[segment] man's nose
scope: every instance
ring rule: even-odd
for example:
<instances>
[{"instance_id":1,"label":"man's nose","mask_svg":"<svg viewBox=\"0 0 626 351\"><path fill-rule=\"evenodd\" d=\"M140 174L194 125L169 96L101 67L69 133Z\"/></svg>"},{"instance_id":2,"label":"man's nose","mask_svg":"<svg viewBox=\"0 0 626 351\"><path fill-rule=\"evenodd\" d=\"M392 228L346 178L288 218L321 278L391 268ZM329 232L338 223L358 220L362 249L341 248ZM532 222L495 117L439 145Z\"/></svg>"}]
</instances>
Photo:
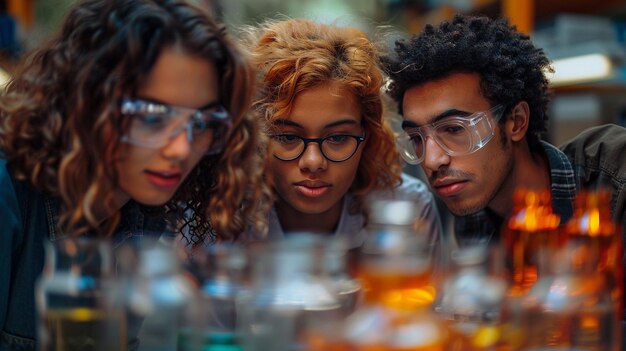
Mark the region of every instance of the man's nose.
<instances>
[{"instance_id":1,"label":"man's nose","mask_svg":"<svg viewBox=\"0 0 626 351\"><path fill-rule=\"evenodd\" d=\"M450 161L450 157L445 151L437 142L432 136L426 136L424 143L424 159L422 164L424 168L433 171L437 171L443 166L448 165Z\"/></svg>"}]
</instances>

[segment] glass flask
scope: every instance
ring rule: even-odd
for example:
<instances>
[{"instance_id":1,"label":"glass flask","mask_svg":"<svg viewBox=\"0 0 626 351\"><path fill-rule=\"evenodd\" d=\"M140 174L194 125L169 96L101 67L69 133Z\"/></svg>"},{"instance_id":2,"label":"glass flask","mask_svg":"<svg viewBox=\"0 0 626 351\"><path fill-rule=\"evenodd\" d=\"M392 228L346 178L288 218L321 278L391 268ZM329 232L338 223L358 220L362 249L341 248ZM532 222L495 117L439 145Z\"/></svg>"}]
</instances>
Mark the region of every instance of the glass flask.
<instances>
[{"instance_id":1,"label":"glass flask","mask_svg":"<svg viewBox=\"0 0 626 351\"><path fill-rule=\"evenodd\" d=\"M240 296L238 306L238 317L237 322L245 351L289 351L306 349L303 343L307 331L318 326L331 325L340 317L340 304L327 278L323 276L324 236L304 233L292 233L282 241L271 243L259 250L252 259L253 276L250 289Z\"/></svg>"},{"instance_id":2,"label":"glass flask","mask_svg":"<svg viewBox=\"0 0 626 351\"><path fill-rule=\"evenodd\" d=\"M542 250L541 264L546 264L548 269L542 269L542 275L524 300L522 321L524 325L525 335L522 350L563 350L590 351L611 350L615 325L611 294L602 284L603 277L595 272L598 260L598 251L590 247L583 247L569 243L563 248L555 251L550 249ZM586 252L587 262L580 262L577 258L581 249Z\"/></svg>"},{"instance_id":3,"label":"glass flask","mask_svg":"<svg viewBox=\"0 0 626 351\"><path fill-rule=\"evenodd\" d=\"M520 188L515 191L514 198L514 207L513 212L506 222L502 235L504 248L504 256L507 261L506 267L508 268L510 281L509 296L524 296L538 279L538 259L537 254L539 248L550 248L557 249L561 247L565 241L562 233L559 229L560 217L552 212L551 197L549 190L533 190Z\"/></svg>"},{"instance_id":4,"label":"glass flask","mask_svg":"<svg viewBox=\"0 0 626 351\"><path fill-rule=\"evenodd\" d=\"M233 243L217 243L209 245L205 245L194 251L186 266L189 272L194 276L199 288L189 304L178 340L179 351L211 351L242 350L236 327L236 297L245 289L243 278L244 270L247 261L245 249Z\"/></svg>"},{"instance_id":5,"label":"glass flask","mask_svg":"<svg viewBox=\"0 0 626 351\"><path fill-rule=\"evenodd\" d=\"M444 282L441 291L441 297L435 310L448 324L450 331L449 351L467 351L494 350L501 341L502 333L500 326L500 308L505 296L507 287L505 278L491 267L493 258L490 259L489 250L486 245L476 245L459 249L452 254L453 272Z\"/></svg>"},{"instance_id":6,"label":"glass flask","mask_svg":"<svg viewBox=\"0 0 626 351\"><path fill-rule=\"evenodd\" d=\"M448 334L446 328L432 312L432 305L436 296L436 290L431 277L433 270L432 249L426 234L420 231L420 204L407 199L395 199L374 197L370 202L370 219L367 229L367 237L360 254L358 272L364 291L364 302L355 312L346 319L338 333L328 333L311 339L309 343L311 350L353 350L400 351L445 350Z\"/></svg>"},{"instance_id":7,"label":"glass flask","mask_svg":"<svg viewBox=\"0 0 626 351\"><path fill-rule=\"evenodd\" d=\"M340 238L339 237L328 238L324 248L323 269L324 277L329 280L330 287L335 294L340 306L340 313L342 317L346 317L355 311L362 298L362 291L360 281L348 273L347 265L348 257L347 242Z\"/></svg>"},{"instance_id":8,"label":"glass flask","mask_svg":"<svg viewBox=\"0 0 626 351\"><path fill-rule=\"evenodd\" d=\"M621 350L621 330L619 321L622 319L623 311L624 270L623 255L623 239L618 229L620 227L612 220L610 211L611 199L611 193L605 189L580 191L577 196L573 216L566 224L564 230L569 244L578 249L572 251L572 270L579 270L592 262L596 262L594 270L598 278L593 280L601 285L596 288L605 290L610 294L614 311L614 326L611 350Z\"/></svg>"},{"instance_id":9,"label":"glass flask","mask_svg":"<svg viewBox=\"0 0 626 351\"><path fill-rule=\"evenodd\" d=\"M548 189L543 190L519 188L514 193L512 213L504 224L502 232L502 243L508 289L501 311L501 341L504 350L519 350L525 341L527 324L523 321L526 298L532 288L541 277L540 272L540 252L556 252L562 248L565 242L565 237L559 226L561 218L552 211L551 193Z\"/></svg>"},{"instance_id":10,"label":"glass flask","mask_svg":"<svg viewBox=\"0 0 626 351\"><path fill-rule=\"evenodd\" d=\"M179 260L173 247L162 241L144 238L138 242L131 242L118 249L118 268L125 281L125 286L123 299L127 307L130 321L139 321L139 323L131 323L129 332L139 336L139 351L177 351L177 340L187 307L188 302L192 299L193 289L189 280L183 274Z\"/></svg>"},{"instance_id":11,"label":"glass flask","mask_svg":"<svg viewBox=\"0 0 626 351\"><path fill-rule=\"evenodd\" d=\"M116 283L112 273L113 265L110 243L101 239L80 238L65 238L45 243L46 259L43 274L36 287L37 305L40 318L39 331L39 339L41 343L41 350L49 351L110 350L126 350L127 346L126 321L123 306L115 304L114 299Z\"/></svg>"}]
</instances>

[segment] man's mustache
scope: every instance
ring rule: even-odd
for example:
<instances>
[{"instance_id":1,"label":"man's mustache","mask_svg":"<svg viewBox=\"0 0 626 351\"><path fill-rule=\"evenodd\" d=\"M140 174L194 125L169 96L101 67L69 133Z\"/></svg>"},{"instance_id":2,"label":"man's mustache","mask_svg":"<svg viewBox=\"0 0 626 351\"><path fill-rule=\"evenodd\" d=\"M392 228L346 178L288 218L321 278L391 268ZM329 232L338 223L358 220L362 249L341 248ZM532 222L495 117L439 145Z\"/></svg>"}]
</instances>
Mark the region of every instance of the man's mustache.
<instances>
[{"instance_id":1,"label":"man's mustache","mask_svg":"<svg viewBox=\"0 0 626 351\"><path fill-rule=\"evenodd\" d=\"M458 170L452 169L441 169L443 170L434 171L428 178L430 183L433 183L435 180L444 178L461 179L465 180L474 178L472 177L474 176L470 173Z\"/></svg>"}]
</instances>

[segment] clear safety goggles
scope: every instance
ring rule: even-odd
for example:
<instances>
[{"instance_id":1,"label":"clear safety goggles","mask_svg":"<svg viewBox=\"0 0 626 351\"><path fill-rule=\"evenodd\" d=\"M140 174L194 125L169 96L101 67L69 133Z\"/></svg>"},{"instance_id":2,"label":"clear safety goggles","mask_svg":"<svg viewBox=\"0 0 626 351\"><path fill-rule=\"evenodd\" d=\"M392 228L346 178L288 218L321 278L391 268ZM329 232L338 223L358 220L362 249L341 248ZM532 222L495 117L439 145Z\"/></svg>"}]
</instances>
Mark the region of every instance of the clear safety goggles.
<instances>
[{"instance_id":1,"label":"clear safety goggles","mask_svg":"<svg viewBox=\"0 0 626 351\"><path fill-rule=\"evenodd\" d=\"M164 146L185 130L188 142L196 149L202 149L209 153L216 153L221 151L224 145L226 137L231 126L231 120L229 114L223 106L215 105L202 109L195 109L171 105L139 99L124 98L121 103L120 110L121 114L130 119L130 125L126 134L122 136L121 141L133 145L150 148L159 148Z\"/></svg>"},{"instance_id":2,"label":"clear safety goggles","mask_svg":"<svg viewBox=\"0 0 626 351\"><path fill-rule=\"evenodd\" d=\"M426 140L430 136L446 154L452 156L465 155L473 153L485 146L495 135L495 127L504 110L504 106L498 105L488 111L477 112L467 116L450 116L436 122L419 127L409 128L404 128L404 133L397 138L400 154L407 163L416 165L421 163L424 159L426 150Z\"/></svg>"}]
</instances>

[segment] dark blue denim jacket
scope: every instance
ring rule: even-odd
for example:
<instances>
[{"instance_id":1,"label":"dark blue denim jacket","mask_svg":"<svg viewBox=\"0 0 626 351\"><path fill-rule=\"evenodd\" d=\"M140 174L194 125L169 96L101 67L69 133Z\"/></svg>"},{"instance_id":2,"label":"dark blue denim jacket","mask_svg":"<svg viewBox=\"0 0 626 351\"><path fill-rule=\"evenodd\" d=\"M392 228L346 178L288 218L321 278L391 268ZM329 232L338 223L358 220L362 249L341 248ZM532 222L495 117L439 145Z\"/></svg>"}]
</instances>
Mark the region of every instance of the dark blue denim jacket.
<instances>
[{"instance_id":1,"label":"dark blue denim jacket","mask_svg":"<svg viewBox=\"0 0 626 351\"><path fill-rule=\"evenodd\" d=\"M6 160L0 158L0 351L36 350L37 322L35 299L35 284L41 273L44 263L44 240L57 240L63 237L57 226L59 206L58 199L46 196L35 190L25 182L15 180L8 169ZM115 247L132 237L171 235L163 219L145 215L138 204L132 201L122 208L122 221L113 237Z\"/></svg>"}]
</instances>

